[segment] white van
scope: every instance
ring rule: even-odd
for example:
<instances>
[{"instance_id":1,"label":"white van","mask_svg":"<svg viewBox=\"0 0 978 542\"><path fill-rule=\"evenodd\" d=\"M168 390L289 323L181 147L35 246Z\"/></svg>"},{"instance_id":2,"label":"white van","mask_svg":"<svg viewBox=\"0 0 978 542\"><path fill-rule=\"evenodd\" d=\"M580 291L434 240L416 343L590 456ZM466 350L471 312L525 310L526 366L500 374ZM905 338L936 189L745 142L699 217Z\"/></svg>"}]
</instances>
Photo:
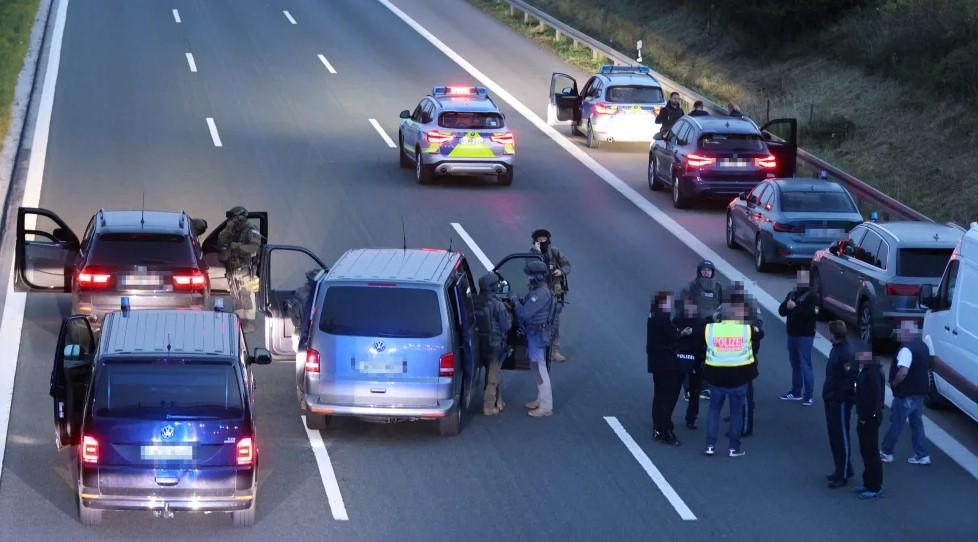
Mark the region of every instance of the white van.
<instances>
[{"instance_id":1,"label":"white van","mask_svg":"<svg viewBox=\"0 0 978 542\"><path fill-rule=\"evenodd\" d=\"M936 294L927 287L923 293L923 303L929 308L924 320L924 330L925 340L932 349L934 360L931 378L931 389L927 399L928 406L939 406L948 400L978 422L978 223L972 223L968 232L963 236L946 269Z\"/></svg>"}]
</instances>

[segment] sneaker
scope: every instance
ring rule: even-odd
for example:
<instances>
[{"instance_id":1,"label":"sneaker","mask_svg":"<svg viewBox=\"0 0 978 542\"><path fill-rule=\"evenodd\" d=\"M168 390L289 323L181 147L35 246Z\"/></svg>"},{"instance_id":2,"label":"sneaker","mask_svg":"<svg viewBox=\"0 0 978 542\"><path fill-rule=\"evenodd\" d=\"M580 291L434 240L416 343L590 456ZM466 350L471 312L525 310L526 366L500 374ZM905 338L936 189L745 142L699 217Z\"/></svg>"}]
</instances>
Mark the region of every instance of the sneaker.
<instances>
[{"instance_id":1,"label":"sneaker","mask_svg":"<svg viewBox=\"0 0 978 542\"><path fill-rule=\"evenodd\" d=\"M525 404L525 407L530 410L534 410L538 408L539 408L539 402L538 400L534 400Z\"/></svg>"},{"instance_id":2,"label":"sneaker","mask_svg":"<svg viewBox=\"0 0 978 542\"><path fill-rule=\"evenodd\" d=\"M802 397L794 394L792 392L788 392L778 397L782 400L787 401L798 401L802 400Z\"/></svg>"},{"instance_id":3,"label":"sneaker","mask_svg":"<svg viewBox=\"0 0 978 542\"><path fill-rule=\"evenodd\" d=\"M931 460L929 456L923 456L921 457L911 457L907 460L909 464L918 465L931 465Z\"/></svg>"},{"instance_id":4,"label":"sneaker","mask_svg":"<svg viewBox=\"0 0 978 542\"><path fill-rule=\"evenodd\" d=\"M803 400L802 405L802 406L809 407L813 406L814 402L814 400L810 398L810 399Z\"/></svg>"},{"instance_id":5,"label":"sneaker","mask_svg":"<svg viewBox=\"0 0 978 542\"><path fill-rule=\"evenodd\" d=\"M858 493L858 498L864 500L876 499L882 497L882 490L877 492L867 490L859 494Z\"/></svg>"},{"instance_id":6,"label":"sneaker","mask_svg":"<svg viewBox=\"0 0 978 542\"><path fill-rule=\"evenodd\" d=\"M711 394L709 389L705 389L700 392L699 398L704 400L708 400L711 398Z\"/></svg>"},{"instance_id":7,"label":"sneaker","mask_svg":"<svg viewBox=\"0 0 978 542\"><path fill-rule=\"evenodd\" d=\"M537 408L529 411L528 414L529 416L537 418L551 416L553 412L552 410L545 410L541 408Z\"/></svg>"},{"instance_id":8,"label":"sneaker","mask_svg":"<svg viewBox=\"0 0 978 542\"><path fill-rule=\"evenodd\" d=\"M881 462L886 463L893 463L894 459L894 458L893 454L886 453L882 451L881 450L880 455Z\"/></svg>"},{"instance_id":9,"label":"sneaker","mask_svg":"<svg viewBox=\"0 0 978 542\"><path fill-rule=\"evenodd\" d=\"M689 402L690 398L690 394L689 392L685 392L684 395L684 400L687 402Z\"/></svg>"},{"instance_id":10,"label":"sneaker","mask_svg":"<svg viewBox=\"0 0 978 542\"><path fill-rule=\"evenodd\" d=\"M715 450L715 446L707 446L704 452L705 455L710 456L714 456L716 452Z\"/></svg>"},{"instance_id":11,"label":"sneaker","mask_svg":"<svg viewBox=\"0 0 978 542\"><path fill-rule=\"evenodd\" d=\"M729 457L740 457L745 455L747 453L742 449L730 449L729 452Z\"/></svg>"}]
</instances>

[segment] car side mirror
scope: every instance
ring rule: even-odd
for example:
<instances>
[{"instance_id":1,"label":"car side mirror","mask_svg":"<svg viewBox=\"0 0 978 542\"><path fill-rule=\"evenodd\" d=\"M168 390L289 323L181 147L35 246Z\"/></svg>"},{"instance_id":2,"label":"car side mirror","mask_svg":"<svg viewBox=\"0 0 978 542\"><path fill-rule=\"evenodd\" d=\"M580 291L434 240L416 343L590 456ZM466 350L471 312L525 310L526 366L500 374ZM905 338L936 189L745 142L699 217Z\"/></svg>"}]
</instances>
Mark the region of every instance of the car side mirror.
<instances>
[{"instance_id":1,"label":"car side mirror","mask_svg":"<svg viewBox=\"0 0 978 542\"><path fill-rule=\"evenodd\" d=\"M926 309L935 309L935 293L932 285L928 284L922 286L919 298L919 305Z\"/></svg>"},{"instance_id":2,"label":"car side mirror","mask_svg":"<svg viewBox=\"0 0 978 542\"><path fill-rule=\"evenodd\" d=\"M254 350L254 355L251 357L250 362L255 364L262 365L267 365L271 363L272 359L271 353L265 348L256 347Z\"/></svg>"},{"instance_id":3,"label":"car side mirror","mask_svg":"<svg viewBox=\"0 0 978 542\"><path fill-rule=\"evenodd\" d=\"M744 201L748 200L747 199L747 192L745 191L746 192L742 192L738 195L738 199Z\"/></svg>"},{"instance_id":4,"label":"car side mirror","mask_svg":"<svg viewBox=\"0 0 978 542\"><path fill-rule=\"evenodd\" d=\"M657 141L662 141L665 139L663 134L660 132L654 134L653 139Z\"/></svg>"},{"instance_id":5,"label":"car side mirror","mask_svg":"<svg viewBox=\"0 0 978 542\"><path fill-rule=\"evenodd\" d=\"M411 112L408 110L404 110L400 112L399 117L402 119L410 119L411 117Z\"/></svg>"},{"instance_id":6,"label":"car side mirror","mask_svg":"<svg viewBox=\"0 0 978 542\"><path fill-rule=\"evenodd\" d=\"M561 95L564 96L574 96L575 94L574 89L571 87L566 87L561 90Z\"/></svg>"},{"instance_id":7,"label":"car side mirror","mask_svg":"<svg viewBox=\"0 0 978 542\"><path fill-rule=\"evenodd\" d=\"M68 344L64 346L63 355L64 360L77 360L81 358L81 354L80 345L76 344Z\"/></svg>"}]
</instances>

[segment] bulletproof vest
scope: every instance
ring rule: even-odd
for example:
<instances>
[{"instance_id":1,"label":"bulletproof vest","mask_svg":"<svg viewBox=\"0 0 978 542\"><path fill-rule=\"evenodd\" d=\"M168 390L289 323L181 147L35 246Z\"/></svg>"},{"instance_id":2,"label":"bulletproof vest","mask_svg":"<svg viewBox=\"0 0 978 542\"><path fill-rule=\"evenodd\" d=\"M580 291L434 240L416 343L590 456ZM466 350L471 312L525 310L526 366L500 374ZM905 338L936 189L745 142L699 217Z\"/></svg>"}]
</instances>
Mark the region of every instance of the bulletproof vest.
<instances>
[{"instance_id":1,"label":"bulletproof vest","mask_svg":"<svg viewBox=\"0 0 978 542\"><path fill-rule=\"evenodd\" d=\"M912 355L912 361L905 379L893 389L893 395L897 397L922 396L927 394L929 387L930 352L927 346L919 336L908 342L901 343L900 347L908 349ZM892 382L898 370L898 363L894 360L890 367L890 382Z\"/></svg>"},{"instance_id":2,"label":"bulletproof vest","mask_svg":"<svg viewBox=\"0 0 978 542\"><path fill-rule=\"evenodd\" d=\"M474 302L474 307L475 317L479 334L480 347L481 351L486 352L490 349L502 347L503 337L504 331L496 329L497 325L496 321L492 313L492 300L484 296L480 295L475 297Z\"/></svg>"}]
</instances>

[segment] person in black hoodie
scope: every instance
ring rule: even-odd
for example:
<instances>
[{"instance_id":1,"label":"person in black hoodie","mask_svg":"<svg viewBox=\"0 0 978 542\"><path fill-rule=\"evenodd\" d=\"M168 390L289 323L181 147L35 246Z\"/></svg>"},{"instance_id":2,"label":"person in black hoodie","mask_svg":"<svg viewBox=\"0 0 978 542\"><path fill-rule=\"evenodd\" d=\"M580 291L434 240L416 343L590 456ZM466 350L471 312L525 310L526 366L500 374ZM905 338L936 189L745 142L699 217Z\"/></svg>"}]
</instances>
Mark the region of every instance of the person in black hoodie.
<instances>
[{"instance_id":1,"label":"person in black hoodie","mask_svg":"<svg viewBox=\"0 0 978 542\"><path fill-rule=\"evenodd\" d=\"M682 366L688 382L688 392L691 400L688 402L685 419L687 428L696 430L699 411L699 396L702 389L704 362L706 353L705 328L708 321L699 316L696 301L688 296L682 300L682 306L680 314L674 320L675 327L680 331L676 354L678 361Z\"/></svg>"},{"instance_id":2,"label":"person in black hoodie","mask_svg":"<svg viewBox=\"0 0 978 542\"><path fill-rule=\"evenodd\" d=\"M830 488L844 487L853 473L850 455L851 449L850 440L851 412L855 396L855 389L858 370L851 347L847 339L847 328L843 321L837 320L829 323L830 338L833 345L826 366L826 376L823 388L822 396L825 407L826 421L829 439L834 465L834 471L826 477Z\"/></svg>"},{"instance_id":3,"label":"person in black hoodie","mask_svg":"<svg viewBox=\"0 0 978 542\"><path fill-rule=\"evenodd\" d=\"M871 349L863 346L858 349L856 355L860 368L857 379L856 392L857 431L860 451L864 466L863 479L863 486L856 491L860 499L873 499L879 497L882 493L883 474L882 463L879 452L879 430L882 419L885 386L883 374L879 362L874 359Z\"/></svg>"},{"instance_id":4,"label":"person in black hoodie","mask_svg":"<svg viewBox=\"0 0 978 542\"><path fill-rule=\"evenodd\" d=\"M659 110L654 122L661 125L660 133L664 134L669 131L679 118L685 115L680 103L680 96L678 92L671 92L669 100L665 107Z\"/></svg>"},{"instance_id":5,"label":"person in black hoodie","mask_svg":"<svg viewBox=\"0 0 978 542\"><path fill-rule=\"evenodd\" d=\"M653 438L667 444L677 445L681 444L674 432L672 421L672 414L678 399L684 374L683 367L676 358L676 347L681 334L689 335L691 330L678 331L671 318L673 299L671 292L659 292L654 297L647 322L647 343L646 347L648 366L648 370L653 376L653 399L652 404Z\"/></svg>"},{"instance_id":6,"label":"person in black hoodie","mask_svg":"<svg viewBox=\"0 0 978 542\"><path fill-rule=\"evenodd\" d=\"M809 270L802 269L797 272L797 288L788 293L779 308L779 315L787 317L787 343L789 358L792 368L792 384L790 392L780 395L780 399L788 401L803 401L803 406L813 406L814 376L811 358L818 310L817 295L809 286Z\"/></svg>"}]
</instances>

